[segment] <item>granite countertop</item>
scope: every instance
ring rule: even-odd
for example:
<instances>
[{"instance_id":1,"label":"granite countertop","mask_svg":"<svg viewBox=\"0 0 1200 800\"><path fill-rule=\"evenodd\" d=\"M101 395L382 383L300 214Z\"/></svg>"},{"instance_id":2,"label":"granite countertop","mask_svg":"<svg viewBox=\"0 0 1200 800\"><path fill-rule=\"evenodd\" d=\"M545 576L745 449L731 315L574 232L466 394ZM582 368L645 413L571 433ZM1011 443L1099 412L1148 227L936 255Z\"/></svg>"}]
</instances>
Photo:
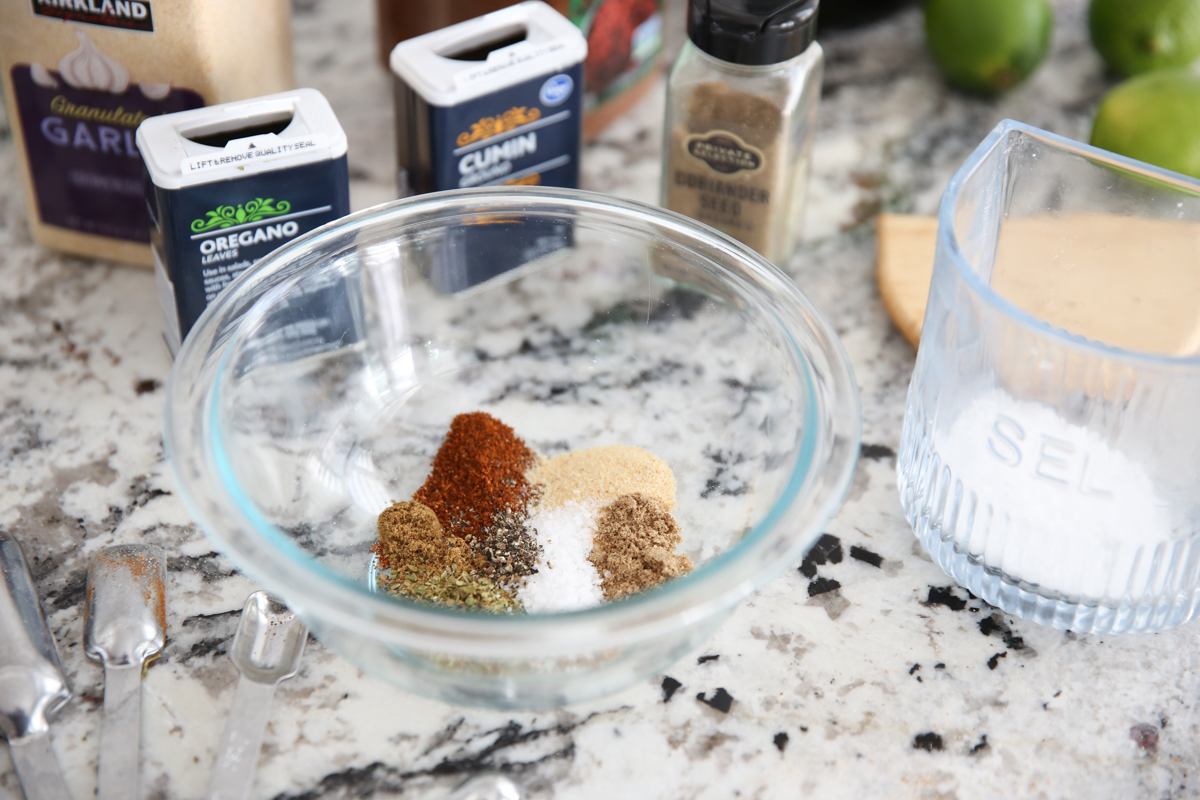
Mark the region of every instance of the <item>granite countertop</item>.
<instances>
[{"instance_id":1,"label":"granite countertop","mask_svg":"<svg viewBox=\"0 0 1200 800\"><path fill-rule=\"evenodd\" d=\"M911 9L867 29L823 37L827 62L804 245L786 269L833 322L853 361L865 406L863 457L845 505L809 557L743 605L709 642L662 674L604 700L543 713L492 712L450 706L394 690L312 642L299 675L280 686L253 792L256 799L437 798L474 772L497 768L518 777L532 798L978 798L1174 798L1200 796L1192 776L1200 766L1199 680L1192 670L1191 630L1122 637L1076 636L1008 617L966 595L923 555L902 515L896 492L895 457L913 352L888 320L874 285L874 214L880 210L932 213L950 173L1000 119L1009 117L1085 140L1094 108L1111 83L1087 40L1083 0L1059 1L1053 54L1031 81L997 102L969 99L943 87L923 49L920 12ZM75 798L92 797L100 726L102 670L82 653L82 604L88 555L108 543L157 542L169 552L168 646L144 681L143 794L145 798L198 798L204 790L237 675L226 654L243 601L256 587L213 551L175 497L160 444L163 387L171 363L160 338L160 314L152 273L42 251L29 237L12 139L2 124L0 135L0 525L23 540L75 695L53 724L54 745ZM295 30L300 82L325 92L349 134L353 206L359 208L393 198L390 91L375 58L370 0L296 0ZM651 202L657 194L662 86L585 150L584 187ZM21 793L5 749L0 748L0 789ZM723 688L732 703L709 702Z\"/></svg>"}]
</instances>

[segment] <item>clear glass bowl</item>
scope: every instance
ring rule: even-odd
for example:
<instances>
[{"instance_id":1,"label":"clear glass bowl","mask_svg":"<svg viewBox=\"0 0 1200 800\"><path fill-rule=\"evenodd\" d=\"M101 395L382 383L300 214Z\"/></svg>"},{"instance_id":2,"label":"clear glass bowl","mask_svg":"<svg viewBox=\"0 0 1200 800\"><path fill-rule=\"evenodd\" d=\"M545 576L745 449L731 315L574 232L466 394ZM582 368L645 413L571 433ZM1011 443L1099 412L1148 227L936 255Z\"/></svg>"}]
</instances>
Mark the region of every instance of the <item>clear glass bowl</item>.
<instances>
[{"instance_id":1,"label":"clear glass bowl","mask_svg":"<svg viewBox=\"0 0 1200 800\"><path fill-rule=\"evenodd\" d=\"M521 188L436 193L360 212L287 245L248 270L209 306L188 337L174 364L167 391L165 447L181 497L205 533L245 573L286 600L319 639L363 669L407 689L456 703L504 707L545 708L605 695L656 673L704 640L741 600L800 558L841 503L860 448L860 405L850 364L829 324L783 273L745 247L691 220L651 207L586 192ZM646 448L675 471L683 549L697 564L692 574L631 598L579 612L506 616L463 612L408 602L373 591L368 577L378 512L420 487L452 416L484 409L510 425L534 450L551 455L586 446L623 443Z\"/></svg>"}]
</instances>

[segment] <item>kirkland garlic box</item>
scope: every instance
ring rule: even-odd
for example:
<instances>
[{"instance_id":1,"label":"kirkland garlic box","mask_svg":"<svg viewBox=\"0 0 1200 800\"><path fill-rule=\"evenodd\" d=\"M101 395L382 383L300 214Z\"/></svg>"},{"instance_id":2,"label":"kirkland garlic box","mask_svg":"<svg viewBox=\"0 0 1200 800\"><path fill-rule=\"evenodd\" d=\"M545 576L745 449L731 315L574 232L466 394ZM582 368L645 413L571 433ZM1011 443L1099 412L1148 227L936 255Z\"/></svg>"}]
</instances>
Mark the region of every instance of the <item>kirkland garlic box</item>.
<instances>
[{"instance_id":1,"label":"kirkland garlic box","mask_svg":"<svg viewBox=\"0 0 1200 800\"><path fill-rule=\"evenodd\" d=\"M288 0L204 0L0 0L0 62L10 124L21 158L30 224L35 238L43 246L87 256L151 266L150 223L146 207L142 162L134 136L139 123L154 116L290 89L293 82Z\"/></svg>"}]
</instances>

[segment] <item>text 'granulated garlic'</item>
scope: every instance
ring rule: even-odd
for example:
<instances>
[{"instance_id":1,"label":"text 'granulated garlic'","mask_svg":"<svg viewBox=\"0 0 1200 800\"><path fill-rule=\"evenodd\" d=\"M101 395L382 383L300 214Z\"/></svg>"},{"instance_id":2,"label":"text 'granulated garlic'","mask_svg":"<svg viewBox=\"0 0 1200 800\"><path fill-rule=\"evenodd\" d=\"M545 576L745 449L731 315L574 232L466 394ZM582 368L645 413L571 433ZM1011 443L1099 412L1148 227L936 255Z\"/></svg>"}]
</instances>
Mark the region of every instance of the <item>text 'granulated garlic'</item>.
<instances>
[{"instance_id":1,"label":"text 'granulated garlic'","mask_svg":"<svg viewBox=\"0 0 1200 800\"><path fill-rule=\"evenodd\" d=\"M0 0L0 93L17 152L12 160L26 189L28 226L38 244L91 259L119 261L153 267L143 160L134 139L140 123L161 114L201 108L236 98L246 99L282 92L295 85L288 0ZM198 243L189 231L184 240L195 250ZM255 200L251 193L233 203ZM212 206L195 211L202 217Z\"/></svg>"}]
</instances>

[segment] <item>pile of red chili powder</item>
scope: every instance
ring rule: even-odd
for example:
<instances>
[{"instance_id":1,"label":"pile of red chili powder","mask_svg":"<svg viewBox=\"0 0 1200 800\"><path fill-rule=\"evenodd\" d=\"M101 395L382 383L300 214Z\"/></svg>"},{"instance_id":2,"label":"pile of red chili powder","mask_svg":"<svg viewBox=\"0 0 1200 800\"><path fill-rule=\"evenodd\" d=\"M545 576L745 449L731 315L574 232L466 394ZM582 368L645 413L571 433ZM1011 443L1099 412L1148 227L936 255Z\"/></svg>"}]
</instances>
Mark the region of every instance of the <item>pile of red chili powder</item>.
<instances>
[{"instance_id":1,"label":"pile of red chili powder","mask_svg":"<svg viewBox=\"0 0 1200 800\"><path fill-rule=\"evenodd\" d=\"M464 538L471 537L484 538L500 513L522 514L536 495L524 473L536 462L536 456L510 427L485 412L473 412L455 416L445 440L434 459L430 475L413 497L434 511L447 533Z\"/></svg>"}]
</instances>

